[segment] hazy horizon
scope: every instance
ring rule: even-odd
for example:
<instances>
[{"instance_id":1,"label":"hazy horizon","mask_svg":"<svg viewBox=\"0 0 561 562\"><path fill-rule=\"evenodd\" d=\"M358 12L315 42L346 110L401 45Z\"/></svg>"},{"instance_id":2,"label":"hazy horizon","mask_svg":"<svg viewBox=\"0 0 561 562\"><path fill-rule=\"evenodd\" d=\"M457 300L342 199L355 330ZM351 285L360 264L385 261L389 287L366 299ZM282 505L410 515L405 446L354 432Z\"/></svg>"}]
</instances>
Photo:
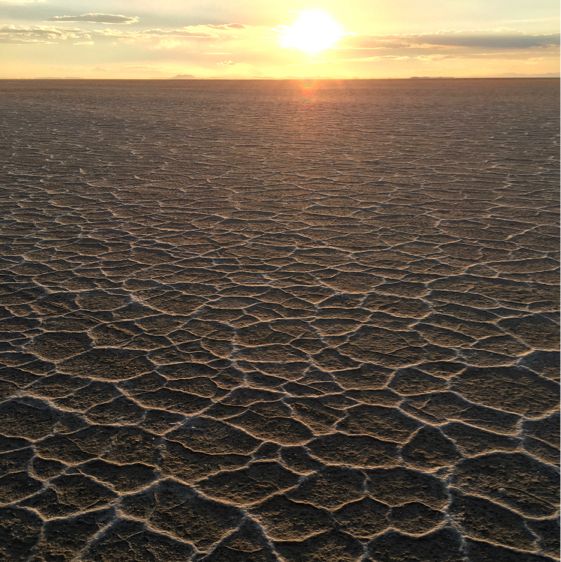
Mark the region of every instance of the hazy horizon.
<instances>
[{"instance_id":1,"label":"hazy horizon","mask_svg":"<svg viewBox=\"0 0 561 562\"><path fill-rule=\"evenodd\" d=\"M274 78L254 77L181 77L143 78L87 78L78 76L58 77L44 77L40 76L27 78L0 78L0 81L86 81L97 82L110 81L117 82L121 81L136 82L195 81L199 82L226 81L235 82L239 81L286 82L296 81L301 82L337 82L360 81L394 81L427 80L435 81L448 80L468 81L473 80L559 80L561 76L557 75L523 75L501 76L475 76L465 77L443 76L412 76L408 77L346 78L314 77L307 78L291 77Z\"/></svg>"}]
</instances>

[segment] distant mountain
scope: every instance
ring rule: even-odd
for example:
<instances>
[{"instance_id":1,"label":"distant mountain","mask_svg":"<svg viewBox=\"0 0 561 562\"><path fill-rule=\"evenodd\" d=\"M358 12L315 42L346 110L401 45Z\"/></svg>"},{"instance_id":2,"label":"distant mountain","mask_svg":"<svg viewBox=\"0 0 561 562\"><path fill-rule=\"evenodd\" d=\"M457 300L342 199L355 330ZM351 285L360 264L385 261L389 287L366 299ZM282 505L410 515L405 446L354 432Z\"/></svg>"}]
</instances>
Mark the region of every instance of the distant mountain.
<instances>
[{"instance_id":1,"label":"distant mountain","mask_svg":"<svg viewBox=\"0 0 561 562\"><path fill-rule=\"evenodd\" d=\"M462 79L493 78L560 78L559 73L555 73L531 74L527 74L507 73L509 74L504 74L488 76L474 77L464 77L442 76L413 76L408 79L415 80L444 79L448 80L453 79Z\"/></svg>"},{"instance_id":2,"label":"distant mountain","mask_svg":"<svg viewBox=\"0 0 561 562\"><path fill-rule=\"evenodd\" d=\"M445 79L447 80L456 78L457 77L449 76L412 76L408 79L415 80L416 80L439 79L437 80Z\"/></svg>"},{"instance_id":3,"label":"distant mountain","mask_svg":"<svg viewBox=\"0 0 561 562\"><path fill-rule=\"evenodd\" d=\"M512 73L508 74L504 74L497 77L514 78L560 78L560 73L546 73L530 75L528 74L523 74Z\"/></svg>"}]
</instances>

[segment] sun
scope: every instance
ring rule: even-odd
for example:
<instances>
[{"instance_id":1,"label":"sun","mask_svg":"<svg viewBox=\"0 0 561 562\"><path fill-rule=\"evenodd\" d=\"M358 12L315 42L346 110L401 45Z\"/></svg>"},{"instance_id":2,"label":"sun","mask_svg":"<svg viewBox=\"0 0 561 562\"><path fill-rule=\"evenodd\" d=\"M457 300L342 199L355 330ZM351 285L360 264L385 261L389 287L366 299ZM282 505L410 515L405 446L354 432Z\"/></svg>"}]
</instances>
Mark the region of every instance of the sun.
<instances>
[{"instance_id":1,"label":"sun","mask_svg":"<svg viewBox=\"0 0 561 562\"><path fill-rule=\"evenodd\" d=\"M317 54L335 45L344 35L344 28L330 14L322 10L306 10L301 12L296 20L291 26L285 27L281 30L280 43L282 47L297 49L311 55Z\"/></svg>"}]
</instances>

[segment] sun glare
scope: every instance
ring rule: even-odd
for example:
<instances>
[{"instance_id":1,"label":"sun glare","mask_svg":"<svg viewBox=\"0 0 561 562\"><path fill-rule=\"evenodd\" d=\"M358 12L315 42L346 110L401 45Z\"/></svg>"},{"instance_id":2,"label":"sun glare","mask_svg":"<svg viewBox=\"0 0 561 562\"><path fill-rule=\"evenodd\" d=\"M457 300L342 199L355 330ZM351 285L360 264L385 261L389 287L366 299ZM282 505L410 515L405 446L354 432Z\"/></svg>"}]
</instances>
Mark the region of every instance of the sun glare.
<instances>
[{"instance_id":1,"label":"sun glare","mask_svg":"<svg viewBox=\"0 0 561 562\"><path fill-rule=\"evenodd\" d=\"M296 21L290 26L284 28L281 32L281 47L297 49L311 55L317 54L335 45L344 35L344 29L331 15L322 10L306 10L301 12Z\"/></svg>"}]
</instances>

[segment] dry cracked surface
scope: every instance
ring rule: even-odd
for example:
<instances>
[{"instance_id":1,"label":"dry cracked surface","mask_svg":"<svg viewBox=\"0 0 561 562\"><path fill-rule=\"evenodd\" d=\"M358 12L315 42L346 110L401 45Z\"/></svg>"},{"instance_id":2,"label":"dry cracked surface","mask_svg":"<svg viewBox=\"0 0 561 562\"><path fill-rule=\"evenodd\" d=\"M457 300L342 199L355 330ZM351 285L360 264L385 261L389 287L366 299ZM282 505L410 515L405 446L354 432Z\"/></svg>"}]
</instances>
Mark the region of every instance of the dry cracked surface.
<instances>
[{"instance_id":1,"label":"dry cracked surface","mask_svg":"<svg viewBox=\"0 0 561 562\"><path fill-rule=\"evenodd\" d=\"M297 83L5 83L0 84L1 246L0 559L13 561L414 562L545 562L558 559L558 243L557 224L558 86L555 81L428 81L336 83L302 91Z\"/></svg>"}]
</instances>

